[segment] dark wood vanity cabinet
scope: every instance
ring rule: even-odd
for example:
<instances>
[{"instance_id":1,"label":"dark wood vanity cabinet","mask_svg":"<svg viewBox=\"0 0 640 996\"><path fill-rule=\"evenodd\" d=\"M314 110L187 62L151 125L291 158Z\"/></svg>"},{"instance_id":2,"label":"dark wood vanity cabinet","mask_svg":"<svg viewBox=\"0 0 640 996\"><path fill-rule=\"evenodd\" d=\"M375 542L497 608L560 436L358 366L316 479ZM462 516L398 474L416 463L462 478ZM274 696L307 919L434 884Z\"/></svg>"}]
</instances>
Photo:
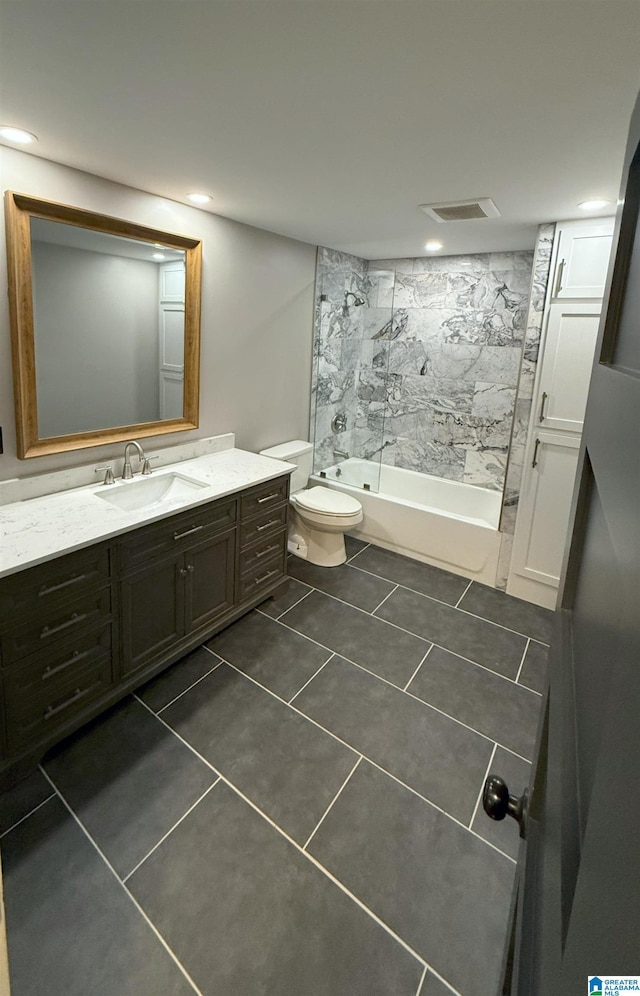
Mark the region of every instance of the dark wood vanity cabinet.
<instances>
[{"instance_id":1,"label":"dark wood vanity cabinet","mask_svg":"<svg viewBox=\"0 0 640 996\"><path fill-rule=\"evenodd\" d=\"M5 762L28 749L33 743L50 741L54 732L72 716L88 708L112 688L116 679L117 647L110 547L104 543L63 557L52 562L0 580L0 638L2 705L2 749Z\"/></svg>"},{"instance_id":2,"label":"dark wood vanity cabinet","mask_svg":"<svg viewBox=\"0 0 640 996\"><path fill-rule=\"evenodd\" d=\"M142 528L0 580L0 679L2 692L0 784L15 780L44 750L271 595L277 594L286 582L288 480L286 476Z\"/></svg>"},{"instance_id":3,"label":"dark wood vanity cabinet","mask_svg":"<svg viewBox=\"0 0 640 996\"><path fill-rule=\"evenodd\" d=\"M183 639L190 639L194 633L204 633L234 606L234 567L236 536L233 530L199 542L179 554L159 559L122 577L120 581L122 673L129 674L162 658L167 649L172 650Z\"/></svg>"}]
</instances>

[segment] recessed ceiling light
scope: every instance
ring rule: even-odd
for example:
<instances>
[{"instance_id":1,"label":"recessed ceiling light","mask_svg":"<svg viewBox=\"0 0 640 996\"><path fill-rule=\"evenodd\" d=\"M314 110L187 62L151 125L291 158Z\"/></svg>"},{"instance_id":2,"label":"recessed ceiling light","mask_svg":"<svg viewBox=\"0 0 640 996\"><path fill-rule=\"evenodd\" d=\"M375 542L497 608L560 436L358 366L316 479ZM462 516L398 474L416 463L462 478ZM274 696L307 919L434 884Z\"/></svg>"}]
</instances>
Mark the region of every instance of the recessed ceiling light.
<instances>
[{"instance_id":1,"label":"recessed ceiling light","mask_svg":"<svg viewBox=\"0 0 640 996\"><path fill-rule=\"evenodd\" d=\"M588 211L597 210L607 206L610 202L606 199L593 199L589 200L586 200L578 204L578 207L583 210Z\"/></svg>"},{"instance_id":2,"label":"recessed ceiling light","mask_svg":"<svg viewBox=\"0 0 640 996\"><path fill-rule=\"evenodd\" d=\"M159 261L163 260L166 258L164 253L158 252L152 254L152 259Z\"/></svg>"},{"instance_id":3,"label":"recessed ceiling light","mask_svg":"<svg viewBox=\"0 0 640 996\"><path fill-rule=\"evenodd\" d=\"M0 126L0 137L5 140L19 144L28 144L37 141L37 137L33 134L21 129L10 126Z\"/></svg>"},{"instance_id":4,"label":"recessed ceiling light","mask_svg":"<svg viewBox=\"0 0 640 996\"><path fill-rule=\"evenodd\" d=\"M424 247L426 251L431 252L436 252L442 249L443 245L441 242L433 240L426 243Z\"/></svg>"},{"instance_id":5,"label":"recessed ceiling light","mask_svg":"<svg viewBox=\"0 0 640 996\"><path fill-rule=\"evenodd\" d=\"M190 201L196 204L204 204L208 203L212 199L209 195L201 193L191 193L187 195L187 196Z\"/></svg>"}]
</instances>

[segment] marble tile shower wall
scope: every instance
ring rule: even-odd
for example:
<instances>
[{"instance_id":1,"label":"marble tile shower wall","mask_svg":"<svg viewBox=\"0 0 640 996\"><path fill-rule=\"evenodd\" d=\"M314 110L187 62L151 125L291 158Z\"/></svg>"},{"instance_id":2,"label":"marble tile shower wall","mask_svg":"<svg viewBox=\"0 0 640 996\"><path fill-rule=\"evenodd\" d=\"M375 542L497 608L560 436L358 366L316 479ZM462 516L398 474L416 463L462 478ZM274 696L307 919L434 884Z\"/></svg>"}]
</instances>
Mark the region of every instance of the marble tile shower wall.
<instances>
[{"instance_id":1,"label":"marble tile shower wall","mask_svg":"<svg viewBox=\"0 0 640 996\"><path fill-rule=\"evenodd\" d=\"M526 322L533 256L529 251L368 262L328 250L318 251L318 293L316 326L315 429L317 469L330 463L336 446L348 454L500 491L504 482ZM331 419L339 410L348 413L348 430L337 437L331 430ZM346 288L365 298L366 305L343 312L342 305Z\"/></svg>"}]
</instances>

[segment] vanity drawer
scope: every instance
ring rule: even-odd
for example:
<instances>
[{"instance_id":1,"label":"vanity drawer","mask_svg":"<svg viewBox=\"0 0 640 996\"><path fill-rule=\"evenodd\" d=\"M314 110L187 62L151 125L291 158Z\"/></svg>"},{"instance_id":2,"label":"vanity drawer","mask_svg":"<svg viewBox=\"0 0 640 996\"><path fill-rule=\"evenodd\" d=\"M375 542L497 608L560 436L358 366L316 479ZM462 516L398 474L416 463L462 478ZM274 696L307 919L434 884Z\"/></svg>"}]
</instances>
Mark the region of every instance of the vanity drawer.
<instances>
[{"instance_id":1,"label":"vanity drawer","mask_svg":"<svg viewBox=\"0 0 640 996\"><path fill-rule=\"evenodd\" d=\"M262 589L267 590L278 580L286 576L286 550L284 546L277 555L260 564L252 571L244 575L239 582L239 597L240 603L258 595Z\"/></svg>"},{"instance_id":2,"label":"vanity drawer","mask_svg":"<svg viewBox=\"0 0 640 996\"><path fill-rule=\"evenodd\" d=\"M172 517L160 523L136 531L129 536L125 535L118 543L120 566L122 570L128 570L146 563L155 558L174 552L180 552L197 541L203 540L233 526L236 522L237 510L236 498L212 503L206 507Z\"/></svg>"},{"instance_id":3,"label":"vanity drawer","mask_svg":"<svg viewBox=\"0 0 640 996\"><path fill-rule=\"evenodd\" d=\"M279 555L282 551L286 551L287 539L287 533L285 529L278 533L269 535L261 540L255 545L242 551L240 555L240 572L241 576L251 572L260 572L263 563L270 559Z\"/></svg>"},{"instance_id":4,"label":"vanity drawer","mask_svg":"<svg viewBox=\"0 0 640 996\"><path fill-rule=\"evenodd\" d=\"M1 636L2 656L2 665L7 665L32 653L44 650L60 641L69 638L72 634L109 617L111 612L111 591L109 586L103 589L75 600L71 603L53 607L46 616L41 616L37 621L31 620L11 629L7 629Z\"/></svg>"},{"instance_id":5,"label":"vanity drawer","mask_svg":"<svg viewBox=\"0 0 640 996\"><path fill-rule=\"evenodd\" d=\"M82 594L86 589L103 583L109 579L110 567L109 547L102 545L68 555L0 580L0 622L11 624L20 616L27 613L39 617L48 613L51 605Z\"/></svg>"},{"instance_id":6,"label":"vanity drawer","mask_svg":"<svg viewBox=\"0 0 640 996\"><path fill-rule=\"evenodd\" d=\"M6 696L15 702L45 694L54 695L57 688L72 682L89 667L111 659L112 638L111 633L111 624L107 623L99 628L83 634L58 646L53 650L33 655L26 660L13 665L5 670L3 678L3 686Z\"/></svg>"},{"instance_id":7,"label":"vanity drawer","mask_svg":"<svg viewBox=\"0 0 640 996\"><path fill-rule=\"evenodd\" d=\"M241 536L241 546L242 550L253 544L271 537L275 533L279 532L287 525L288 504L284 504L272 510L265 512L259 517L242 523L240 528Z\"/></svg>"},{"instance_id":8,"label":"vanity drawer","mask_svg":"<svg viewBox=\"0 0 640 996\"><path fill-rule=\"evenodd\" d=\"M289 475L269 482L253 490L248 494L241 497L241 516L243 520L252 516L263 513L273 507L287 500L289 489Z\"/></svg>"},{"instance_id":9,"label":"vanity drawer","mask_svg":"<svg viewBox=\"0 0 640 996\"><path fill-rule=\"evenodd\" d=\"M33 742L44 739L83 710L92 702L105 694L113 683L112 664L109 656L86 667L66 681L57 683L38 694L27 694L13 686L7 688L6 678L4 683L6 738L8 752L16 751Z\"/></svg>"}]
</instances>

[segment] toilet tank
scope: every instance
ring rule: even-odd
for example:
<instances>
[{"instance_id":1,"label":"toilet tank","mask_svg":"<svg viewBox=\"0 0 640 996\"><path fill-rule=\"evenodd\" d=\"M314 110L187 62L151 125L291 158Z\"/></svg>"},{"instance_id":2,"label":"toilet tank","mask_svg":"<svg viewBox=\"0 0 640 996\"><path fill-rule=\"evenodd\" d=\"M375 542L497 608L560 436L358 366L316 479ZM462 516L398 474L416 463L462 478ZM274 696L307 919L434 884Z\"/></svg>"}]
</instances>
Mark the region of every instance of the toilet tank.
<instances>
[{"instance_id":1,"label":"toilet tank","mask_svg":"<svg viewBox=\"0 0 640 996\"><path fill-rule=\"evenodd\" d=\"M302 440L292 440L260 451L260 455L295 464L297 469L292 473L290 491L294 493L305 488L312 472L313 462L313 446L310 442Z\"/></svg>"}]
</instances>

